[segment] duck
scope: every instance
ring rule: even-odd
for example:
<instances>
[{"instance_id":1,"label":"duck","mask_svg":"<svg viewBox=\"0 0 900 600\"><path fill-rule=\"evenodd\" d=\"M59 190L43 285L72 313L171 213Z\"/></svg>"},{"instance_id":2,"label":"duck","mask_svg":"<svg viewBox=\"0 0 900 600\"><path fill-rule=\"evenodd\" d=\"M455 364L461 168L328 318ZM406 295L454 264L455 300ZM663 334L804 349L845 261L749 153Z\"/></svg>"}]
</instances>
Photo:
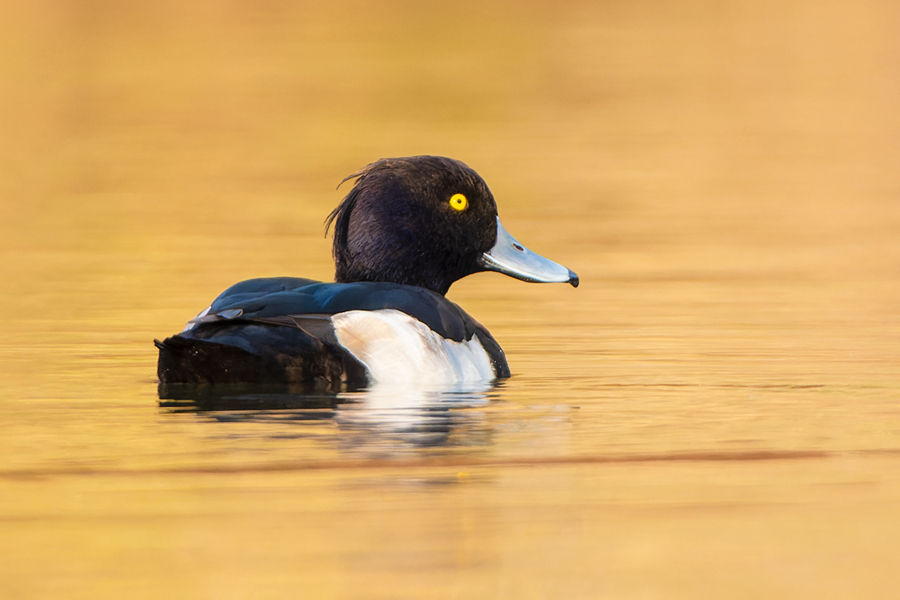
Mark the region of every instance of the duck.
<instances>
[{"instance_id":1,"label":"duck","mask_svg":"<svg viewBox=\"0 0 900 600\"><path fill-rule=\"evenodd\" d=\"M334 283L296 277L273 277L244 280L229 287L175 335L154 342L159 351L157 373L161 386L176 384L287 384L314 392L336 393L381 384L451 386L466 383L492 383L510 377L510 368L502 348L488 330L445 296L453 283L477 272L493 271L527 282L580 284L575 272L527 249L501 225L495 200L483 178L461 161L438 155L379 159L344 179L354 181L352 188L326 219L326 233L333 227Z\"/></svg>"}]
</instances>

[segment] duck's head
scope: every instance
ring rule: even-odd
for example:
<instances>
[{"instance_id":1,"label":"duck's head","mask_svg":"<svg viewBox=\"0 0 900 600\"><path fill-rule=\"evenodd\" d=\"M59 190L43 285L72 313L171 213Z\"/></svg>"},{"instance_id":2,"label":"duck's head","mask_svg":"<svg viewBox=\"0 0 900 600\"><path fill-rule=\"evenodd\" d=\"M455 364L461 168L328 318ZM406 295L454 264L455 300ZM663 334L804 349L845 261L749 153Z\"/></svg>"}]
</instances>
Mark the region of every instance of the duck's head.
<instances>
[{"instance_id":1,"label":"duck's head","mask_svg":"<svg viewBox=\"0 0 900 600\"><path fill-rule=\"evenodd\" d=\"M496 271L529 282L567 282L577 287L579 280L574 272L530 251L514 239L500 224L494 199L483 179L473 170L459 161L434 155L402 158L381 159L345 179L356 179L354 187L327 219L327 227L334 223L334 254L337 282L384 281L424 287L445 295L453 282L475 272Z\"/></svg>"}]
</instances>

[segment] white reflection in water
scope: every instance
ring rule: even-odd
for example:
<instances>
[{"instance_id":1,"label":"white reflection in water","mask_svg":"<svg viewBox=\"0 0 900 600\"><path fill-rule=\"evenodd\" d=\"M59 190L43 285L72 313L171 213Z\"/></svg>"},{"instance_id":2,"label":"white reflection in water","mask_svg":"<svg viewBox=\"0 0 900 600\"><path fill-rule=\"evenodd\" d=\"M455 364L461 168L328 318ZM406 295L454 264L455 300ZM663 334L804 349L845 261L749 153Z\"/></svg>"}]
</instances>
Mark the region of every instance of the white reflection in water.
<instances>
[{"instance_id":1,"label":"white reflection in water","mask_svg":"<svg viewBox=\"0 0 900 600\"><path fill-rule=\"evenodd\" d=\"M331 422L337 429L337 435L323 438L323 442L335 444L342 453L369 458L384 458L427 449L487 446L492 438L486 408L498 389L491 384L470 382L439 386L415 386L387 383L377 383L363 390L332 395L318 395L268 387L250 386L185 387L171 386L160 389L160 406L174 412L190 412L219 423L241 423L267 426L265 433L255 429L252 435L261 438L305 437L304 431Z\"/></svg>"},{"instance_id":2,"label":"white reflection in water","mask_svg":"<svg viewBox=\"0 0 900 600\"><path fill-rule=\"evenodd\" d=\"M492 388L490 384L470 383L441 388L414 388L400 385L377 384L364 391L339 395L346 403L341 403L334 417L344 435L340 444L343 448L363 453L397 451L403 447L412 448L486 445L490 439L485 411L469 410L485 407L490 401L489 393Z\"/></svg>"}]
</instances>

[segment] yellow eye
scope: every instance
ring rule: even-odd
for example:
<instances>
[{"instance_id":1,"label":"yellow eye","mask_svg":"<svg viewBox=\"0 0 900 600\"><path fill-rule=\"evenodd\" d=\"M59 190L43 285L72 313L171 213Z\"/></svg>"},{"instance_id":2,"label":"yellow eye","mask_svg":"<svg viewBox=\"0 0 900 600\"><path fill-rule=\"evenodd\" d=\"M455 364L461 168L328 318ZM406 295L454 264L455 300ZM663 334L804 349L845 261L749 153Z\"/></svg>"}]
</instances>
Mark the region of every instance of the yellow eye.
<instances>
[{"instance_id":1,"label":"yellow eye","mask_svg":"<svg viewBox=\"0 0 900 600\"><path fill-rule=\"evenodd\" d=\"M468 205L468 199L462 194L458 193L451 196L449 202L450 206L457 211L462 211L466 209Z\"/></svg>"}]
</instances>

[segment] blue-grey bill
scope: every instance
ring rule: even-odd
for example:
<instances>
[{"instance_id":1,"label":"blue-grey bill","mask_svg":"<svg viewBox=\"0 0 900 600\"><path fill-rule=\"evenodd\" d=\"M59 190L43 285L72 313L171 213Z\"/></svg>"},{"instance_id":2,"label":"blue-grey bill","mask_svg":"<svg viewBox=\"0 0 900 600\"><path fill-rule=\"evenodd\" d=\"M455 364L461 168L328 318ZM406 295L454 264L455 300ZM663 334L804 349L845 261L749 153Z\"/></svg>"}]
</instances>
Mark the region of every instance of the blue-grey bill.
<instances>
[{"instance_id":1,"label":"blue-grey bill","mask_svg":"<svg viewBox=\"0 0 900 600\"><path fill-rule=\"evenodd\" d=\"M541 256L529 250L509 234L501 224L498 216L497 221L497 238L494 246L481 256L481 264L486 270L499 272L527 282L556 282L569 283L575 287L579 286L579 279L576 273L565 267Z\"/></svg>"}]
</instances>

